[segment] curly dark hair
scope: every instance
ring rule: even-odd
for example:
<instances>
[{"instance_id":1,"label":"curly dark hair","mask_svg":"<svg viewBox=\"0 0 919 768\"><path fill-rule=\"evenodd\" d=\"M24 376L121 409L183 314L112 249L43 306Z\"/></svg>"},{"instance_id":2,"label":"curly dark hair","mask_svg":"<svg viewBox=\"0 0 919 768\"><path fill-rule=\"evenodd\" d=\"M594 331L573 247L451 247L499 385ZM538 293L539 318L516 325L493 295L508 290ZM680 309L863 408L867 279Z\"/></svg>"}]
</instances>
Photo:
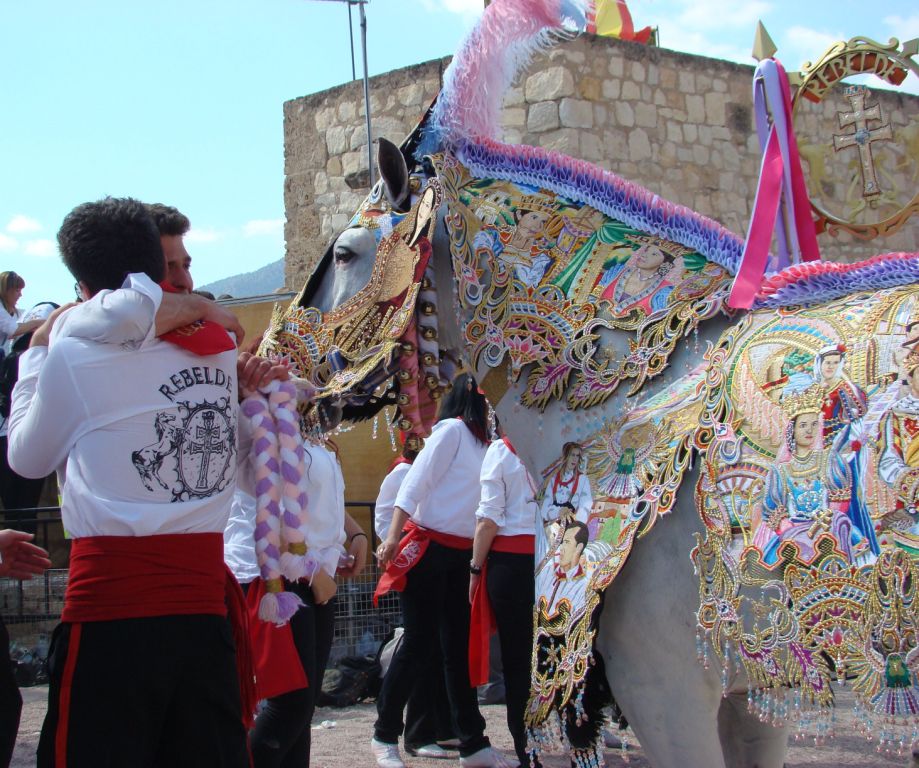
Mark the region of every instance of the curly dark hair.
<instances>
[{"instance_id":1,"label":"curly dark hair","mask_svg":"<svg viewBox=\"0 0 919 768\"><path fill-rule=\"evenodd\" d=\"M83 283L92 294L104 289L119 288L128 274L142 272L158 283L165 278L165 262L157 227L143 203L135 199L108 197L98 201L85 203L76 207L66 216L57 235L59 247L64 263L77 281Z\"/></svg>"},{"instance_id":2,"label":"curly dark hair","mask_svg":"<svg viewBox=\"0 0 919 768\"><path fill-rule=\"evenodd\" d=\"M481 392L476 381L473 376L465 372L456 377L449 392L443 397L438 417L438 422L451 418L460 418L478 440L484 444L488 444L487 401Z\"/></svg>"},{"instance_id":3,"label":"curly dark hair","mask_svg":"<svg viewBox=\"0 0 919 768\"><path fill-rule=\"evenodd\" d=\"M176 208L160 203L145 204L148 211L162 236L183 236L190 230L190 220Z\"/></svg>"}]
</instances>

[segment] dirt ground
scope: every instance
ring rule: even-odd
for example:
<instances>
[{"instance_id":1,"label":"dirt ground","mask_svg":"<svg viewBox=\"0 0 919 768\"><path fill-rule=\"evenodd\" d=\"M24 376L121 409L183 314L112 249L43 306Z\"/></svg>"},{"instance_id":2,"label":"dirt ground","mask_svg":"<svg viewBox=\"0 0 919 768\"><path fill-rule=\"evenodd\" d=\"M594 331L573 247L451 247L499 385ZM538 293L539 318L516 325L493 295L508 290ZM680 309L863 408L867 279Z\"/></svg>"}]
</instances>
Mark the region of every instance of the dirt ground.
<instances>
[{"instance_id":1,"label":"dirt ground","mask_svg":"<svg viewBox=\"0 0 919 768\"><path fill-rule=\"evenodd\" d=\"M313 728L313 768L375 768L369 752L369 741L375 714L375 704L369 703L342 709L324 708L317 710ZM875 745L856 735L852 715L852 697L846 690L838 694L839 705L837 735L829 744L819 748L806 744L791 743L785 768L838 768L843 765L862 768L919 768L919 761L913 762L909 754L898 757L887 757L876 752ZM29 768L35 764L34 756L46 704L47 687L41 686L23 689L24 706L18 741L11 766L15 768ZM511 741L505 726L505 711L502 705L491 705L481 708L488 723L488 734L496 747L511 753ZM408 768L444 768L459 762L417 758L407 758ZM652 768L632 739L628 768ZM606 758L609 767L618 768L625 765L618 751L607 751ZM547 768L566 768L567 762L560 756L547 756L544 762Z\"/></svg>"}]
</instances>

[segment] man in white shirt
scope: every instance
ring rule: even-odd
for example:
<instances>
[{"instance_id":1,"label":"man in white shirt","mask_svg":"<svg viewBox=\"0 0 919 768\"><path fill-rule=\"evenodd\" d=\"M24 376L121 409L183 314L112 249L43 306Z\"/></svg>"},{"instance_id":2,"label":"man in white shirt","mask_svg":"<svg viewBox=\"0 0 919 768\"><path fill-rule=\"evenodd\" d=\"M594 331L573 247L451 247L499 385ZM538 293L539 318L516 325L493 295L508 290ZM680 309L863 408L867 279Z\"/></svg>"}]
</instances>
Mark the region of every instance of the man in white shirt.
<instances>
[{"instance_id":1,"label":"man in white shirt","mask_svg":"<svg viewBox=\"0 0 919 768\"><path fill-rule=\"evenodd\" d=\"M61 338L47 348L52 319L34 335L31 348L22 356L10 419L10 463L20 474L36 477L66 466L62 506L63 523L73 538L70 575L62 620L54 635L50 657L49 707L38 750L38 766L157 765L182 766L247 766L246 735L235 662L234 636L227 618L222 536L236 479L237 429L236 348L231 337L213 339L202 355L148 334L141 345L102 344L84 339ZM146 208L135 200L110 198L76 207L57 234L62 255L87 299L101 291L119 288L128 274L143 273L156 284L164 278L164 258L159 233ZM149 300L150 291L138 294L137 302Z\"/></svg>"}]
</instances>

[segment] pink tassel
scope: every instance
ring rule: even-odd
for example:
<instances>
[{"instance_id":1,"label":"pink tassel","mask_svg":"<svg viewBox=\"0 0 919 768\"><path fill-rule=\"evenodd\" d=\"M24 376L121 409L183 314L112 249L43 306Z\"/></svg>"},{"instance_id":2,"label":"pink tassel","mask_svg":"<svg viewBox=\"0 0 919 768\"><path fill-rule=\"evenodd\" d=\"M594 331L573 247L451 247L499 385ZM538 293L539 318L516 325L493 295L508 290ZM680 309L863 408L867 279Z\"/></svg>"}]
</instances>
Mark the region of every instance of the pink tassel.
<instances>
[{"instance_id":1,"label":"pink tassel","mask_svg":"<svg viewBox=\"0 0 919 768\"><path fill-rule=\"evenodd\" d=\"M267 592L263 597L259 605L258 614L260 620L273 623L277 626L282 626L288 622L300 607L304 605L300 599L295 593L284 591L278 592Z\"/></svg>"}]
</instances>

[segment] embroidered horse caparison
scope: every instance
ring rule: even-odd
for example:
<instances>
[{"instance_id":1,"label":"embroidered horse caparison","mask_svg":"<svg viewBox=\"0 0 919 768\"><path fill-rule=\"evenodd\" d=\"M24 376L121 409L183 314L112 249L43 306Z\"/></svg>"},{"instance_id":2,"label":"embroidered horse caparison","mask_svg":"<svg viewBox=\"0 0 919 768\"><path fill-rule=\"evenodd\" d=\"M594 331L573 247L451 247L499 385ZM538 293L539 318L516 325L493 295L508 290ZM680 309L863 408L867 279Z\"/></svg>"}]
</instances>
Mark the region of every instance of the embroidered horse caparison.
<instances>
[{"instance_id":1,"label":"embroidered horse caparison","mask_svg":"<svg viewBox=\"0 0 919 768\"><path fill-rule=\"evenodd\" d=\"M316 401L341 405L347 417L362 418L393 405L399 428L423 436L456 358L471 366L525 463L544 481L538 521L536 635L529 720L535 748L549 747L559 725L578 766L596 765L599 716L596 682L599 656L619 705L655 768L782 766L788 725L820 736L827 731L832 677L853 677L864 724L887 742L908 738L917 714L916 587L919 392L917 254L889 254L859 265L812 264L771 277L748 314L729 314L724 303L744 242L718 224L589 164L537 148L505 145L493 140L505 74L500 55L546 44L584 4L530 0L496 0L452 64L420 152L428 158L413 177L395 146L381 141L383 177L342 237L365 243L353 256L373 264L369 281L343 290L333 246L287 313L279 314L264 349L286 355L320 389Z\"/></svg>"}]
</instances>

